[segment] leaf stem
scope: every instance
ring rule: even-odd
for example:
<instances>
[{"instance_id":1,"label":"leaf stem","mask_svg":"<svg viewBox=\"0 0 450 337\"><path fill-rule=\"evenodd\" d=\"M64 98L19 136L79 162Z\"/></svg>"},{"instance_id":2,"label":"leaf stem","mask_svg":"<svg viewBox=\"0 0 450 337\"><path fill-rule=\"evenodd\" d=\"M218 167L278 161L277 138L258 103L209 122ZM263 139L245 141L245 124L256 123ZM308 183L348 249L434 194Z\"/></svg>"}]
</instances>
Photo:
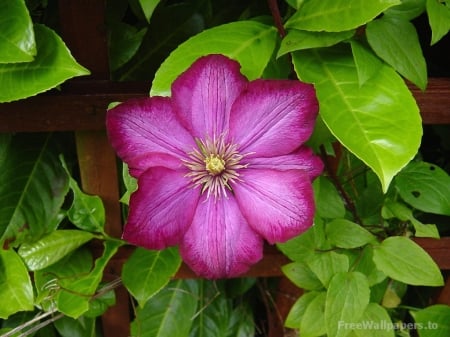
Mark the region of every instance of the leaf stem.
<instances>
[{"instance_id":1,"label":"leaf stem","mask_svg":"<svg viewBox=\"0 0 450 337\"><path fill-rule=\"evenodd\" d=\"M274 22L275 25L281 38L284 38L286 35L286 31L283 25L283 24L278 4L277 0L268 0L268 5L272 15Z\"/></svg>"},{"instance_id":2,"label":"leaf stem","mask_svg":"<svg viewBox=\"0 0 450 337\"><path fill-rule=\"evenodd\" d=\"M362 221L357 213L356 208L352 200L348 194L343 187L340 181L337 176L335 171L332 167L329 161L329 158L324 147L322 146L320 147L321 157L326 171L333 184L334 184L345 203L346 207L351 213L355 222L362 225Z\"/></svg>"}]
</instances>

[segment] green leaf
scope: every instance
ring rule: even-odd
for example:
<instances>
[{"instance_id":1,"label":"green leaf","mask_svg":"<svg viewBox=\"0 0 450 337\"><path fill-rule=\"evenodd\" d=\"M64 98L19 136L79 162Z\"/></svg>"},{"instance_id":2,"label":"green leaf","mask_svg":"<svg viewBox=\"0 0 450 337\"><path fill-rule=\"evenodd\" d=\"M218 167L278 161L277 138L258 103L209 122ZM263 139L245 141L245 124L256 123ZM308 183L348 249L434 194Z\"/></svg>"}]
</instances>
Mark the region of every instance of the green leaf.
<instances>
[{"instance_id":1,"label":"green leaf","mask_svg":"<svg viewBox=\"0 0 450 337\"><path fill-rule=\"evenodd\" d=\"M122 275L122 279L123 283L129 292L135 297L138 302L140 307L144 307L147 301L165 286L169 282L171 277L176 273L181 263L181 259L176 248L169 248L164 250L158 251L147 250L142 248L137 248L123 266Z\"/></svg>"},{"instance_id":2,"label":"green leaf","mask_svg":"<svg viewBox=\"0 0 450 337\"><path fill-rule=\"evenodd\" d=\"M78 319L67 317L63 317L55 321L54 325L61 337L93 337L97 336L95 329L96 322L95 319L87 317L81 317Z\"/></svg>"},{"instance_id":3,"label":"green leaf","mask_svg":"<svg viewBox=\"0 0 450 337\"><path fill-rule=\"evenodd\" d=\"M123 163L122 168L122 176L126 191L125 192L122 196L120 200L123 203L127 205L129 204L129 200L132 193L137 190L138 186L137 181L138 180L130 175L128 165L125 163Z\"/></svg>"},{"instance_id":4,"label":"green leaf","mask_svg":"<svg viewBox=\"0 0 450 337\"><path fill-rule=\"evenodd\" d=\"M302 318L307 308L312 301L321 294L326 292L322 292L310 291L312 292L307 292L302 295L294 304L290 310L285 322L285 326L289 328L296 328L296 329L300 328Z\"/></svg>"},{"instance_id":5,"label":"green leaf","mask_svg":"<svg viewBox=\"0 0 450 337\"><path fill-rule=\"evenodd\" d=\"M89 310L82 315L86 317L90 317L94 318L102 315L106 312L109 307L113 306L116 302L116 298L115 294L113 290L109 290L97 296L89 302ZM99 290L102 291L104 290Z\"/></svg>"},{"instance_id":6,"label":"green leaf","mask_svg":"<svg viewBox=\"0 0 450 337\"><path fill-rule=\"evenodd\" d=\"M314 193L316 204L316 214L323 218L341 218L345 216L345 209L343 201L336 188L329 180L329 179L323 176L319 176L313 183Z\"/></svg>"},{"instance_id":7,"label":"green leaf","mask_svg":"<svg viewBox=\"0 0 450 337\"><path fill-rule=\"evenodd\" d=\"M375 76L366 81L364 85L360 87L357 70L353 59L348 52L332 48L326 48L319 50L295 52L293 58L295 69L300 78L305 81L314 83L320 105L320 113L325 123L333 134L342 144L371 168L378 176L385 192L396 173L400 171L416 154L420 144L422 132L421 119L417 105L410 91L404 82L391 67L382 66Z\"/></svg>"},{"instance_id":8,"label":"green leaf","mask_svg":"<svg viewBox=\"0 0 450 337\"><path fill-rule=\"evenodd\" d=\"M393 327L394 326L388 313L385 308L376 303L369 303L364 311L362 316L359 321L355 325L354 333L355 337L394 337L395 335Z\"/></svg>"},{"instance_id":9,"label":"green leaf","mask_svg":"<svg viewBox=\"0 0 450 337\"><path fill-rule=\"evenodd\" d=\"M35 25L34 27L37 49L37 54L34 60L31 62L11 64L0 64L0 102L8 102L32 96L50 89L75 76L88 75L89 71L77 63L72 56L62 40L55 32L43 25Z\"/></svg>"},{"instance_id":10,"label":"green leaf","mask_svg":"<svg viewBox=\"0 0 450 337\"><path fill-rule=\"evenodd\" d=\"M185 337L189 336L189 331L193 322L192 319L197 311L198 293L198 282L194 280L177 280L171 282L168 286L155 295L143 308L138 307L136 311L136 317L131 326L131 335L143 337L163 337L170 336Z\"/></svg>"},{"instance_id":11,"label":"green leaf","mask_svg":"<svg viewBox=\"0 0 450 337\"><path fill-rule=\"evenodd\" d=\"M427 0L426 7L429 23L431 27L432 31L431 45L436 43L449 32L450 28L450 7L441 2L437 0Z\"/></svg>"},{"instance_id":12,"label":"green leaf","mask_svg":"<svg viewBox=\"0 0 450 337\"><path fill-rule=\"evenodd\" d=\"M364 275L358 272L342 272L336 274L331 281L327 293L325 309L325 323L328 336L341 337L345 337L350 333L351 329L346 329L342 325L346 323L350 323L358 321L361 317L366 308L369 303L370 295L370 290L367 279Z\"/></svg>"},{"instance_id":13,"label":"green leaf","mask_svg":"<svg viewBox=\"0 0 450 337\"><path fill-rule=\"evenodd\" d=\"M160 0L139 0L142 10L147 21L148 22L150 22L150 20L155 9L158 4L159 4Z\"/></svg>"},{"instance_id":14,"label":"green leaf","mask_svg":"<svg viewBox=\"0 0 450 337\"><path fill-rule=\"evenodd\" d=\"M329 241L336 247L349 249L356 248L360 247L372 242L376 242L375 236L365 229L359 225L355 223L345 219L336 219L326 224L326 234Z\"/></svg>"},{"instance_id":15,"label":"green leaf","mask_svg":"<svg viewBox=\"0 0 450 337\"><path fill-rule=\"evenodd\" d=\"M357 71L360 87L362 85L379 71L383 63L372 51L360 42L355 40L350 41L352 51Z\"/></svg>"},{"instance_id":16,"label":"green leaf","mask_svg":"<svg viewBox=\"0 0 450 337\"><path fill-rule=\"evenodd\" d=\"M306 308L302 316L299 330L302 337L315 337L324 335L326 332L326 328L324 316L326 299L327 293L323 292L317 295L309 304Z\"/></svg>"},{"instance_id":17,"label":"green leaf","mask_svg":"<svg viewBox=\"0 0 450 337\"><path fill-rule=\"evenodd\" d=\"M392 7L383 13L387 16L391 16L396 18L405 20L409 21L415 18L424 12L426 0L401 0L401 4Z\"/></svg>"},{"instance_id":18,"label":"green leaf","mask_svg":"<svg viewBox=\"0 0 450 337\"><path fill-rule=\"evenodd\" d=\"M346 31L340 32L313 32L293 29L288 31L287 35L283 39L281 43L280 49L278 50L277 57L279 57L287 53L298 50L321 47L325 47L334 45L342 41L346 40L350 38L354 35L355 31L353 30Z\"/></svg>"},{"instance_id":19,"label":"green leaf","mask_svg":"<svg viewBox=\"0 0 450 337\"><path fill-rule=\"evenodd\" d=\"M372 286L378 284L386 279L386 275L378 269L373 261L373 250L372 246L368 245L359 253L361 254L357 260L356 264L354 265L352 270L363 273L367 278L369 285Z\"/></svg>"},{"instance_id":20,"label":"green leaf","mask_svg":"<svg viewBox=\"0 0 450 337\"><path fill-rule=\"evenodd\" d=\"M443 278L439 268L430 256L418 245L407 237L400 237L390 237L386 239L378 246L374 246L374 261L378 269L385 273L388 276L394 279L410 285L437 286L443 285Z\"/></svg>"},{"instance_id":21,"label":"green leaf","mask_svg":"<svg viewBox=\"0 0 450 337\"><path fill-rule=\"evenodd\" d=\"M450 335L450 306L441 304L436 304L423 309L416 312L410 312L413 317L416 324L418 328L417 329L420 337L446 337Z\"/></svg>"},{"instance_id":22,"label":"green leaf","mask_svg":"<svg viewBox=\"0 0 450 337\"><path fill-rule=\"evenodd\" d=\"M336 273L344 272L348 271L349 267L349 260L347 256L343 254L339 254L333 251L327 251L325 252L318 252L310 257L306 262L309 267L312 271L322 283L324 287L328 287L330 281Z\"/></svg>"},{"instance_id":23,"label":"green leaf","mask_svg":"<svg viewBox=\"0 0 450 337\"><path fill-rule=\"evenodd\" d=\"M304 3L301 7L286 23L286 28L292 28L311 31L317 31L338 32L353 29L365 24L377 16L388 8L400 3L400 0L374 0L369 2L362 0L355 0L351 1L345 0L311 0Z\"/></svg>"},{"instance_id":24,"label":"green leaf","mask_svg":"<svg viewBox=\"0 0 450 337\"><path fill-rule=\"evenodd\" d=\"M35 287L37 291L37 296L35 303L42 307L46 311L53 309L56 305L56 298L61 288L61 280L66 279L75 280L83 276L88 274L93 267L93 257L88 247L81 247L55 263L47 267L34 272L34 277Z\"/></svg>"},{"instance_id":25,"label":"green leaf","mask_svg":"<svg viewBox=\"0 0 450 337\"><path fill-rule=\"evenodd\" d=\"M0 242L14 242L16 245L23 241L34 241L54 230L62 219L60 210L68 190L68 179L55 154L55 150L52 145L52 139L49 135L41 134L17 134L17 135L0 139Z\"/></svg>"},{"instance_id":26,"label":"green leaf","mask_svg":"<svg viewBox=\"0 0 450 337\"><path fill-rule=\"evenodd\" d=\"M78 228L87 231L104 233L105 217L105 211L102 199L98 196L85 194L79 187L77 181L72 178L66 164L61 156L60 158L62 165L66 172L69 178L69 186L73 193L73 199L72 204L67 212L67 215L70 221Z\"/></svg>"},{"instance_id":27,"label":"green leaf","mask_svg":"<svg viewBox=\"0 0 450 337\"><path fill-rule=\"evenodd\" d=\"M404 20L400 20L387 17L383 17L367 24L366 33L368 42L377 55L406 78L418 86L420 89L425 90L427 83L427 70L426 63L419 41L418 35L415 28L412 23Z\"/></svg>"},{"instance_id":28,"label":"green leaf","mask_svg":"<svg viewBox=\"0 0 450 337\"><path fill-rule=\"evenodd\" d=\"M274 27L265 25L254 21L239 21L211 28L200 33L178 46L162 64L156 73L150 93L153 96L169 96L171 83L198 58L208 54L222 54L238 61L242 65L241 72L251 80L261 76L269 61L273 53L275 46L277 33Z\"/></svg>"},{"instance_id":29,"label":"green leaf","mask_svg":"<svg viewBox=\"0 0 450 337\"><path fill-rule=\"evenodd\" d=\"M286 276L290 280L301 289L310 290L318 290L324 287L321 282L317 277L311 270L305 262L297 261L298 262L293 262L283 266L282 269L283 272Z\"/></svg>"},{"instance_id":30,"label":"green leaf","mask_svg":"<svg viewBox=\"0 0 450 337\"><path fill-rule=\"evenodd\" d=\"M104 270L110 260L116 253L118 248L124 243L118 240L109 240L103 242L104 248L103 254L95 260L94 268L84 275L72 278L65 278L60 280L62 291L59 292L56 299L58 310L70 317L77 318L89 311L89 305L97 289L104 274Z\"/></svg>"},{"instance_id":31,"label":"green leaf","mask_svg":"<svg viewBox=\"0 0 450 337\"><path fill-rule=\"evenodd\" d=\"M416 237L424 237L439 238L440 236L436 225L432 224L424 224L414 218L412 211L407 206L402 203L394 201L387 199L384 206L382 210L382 216L386 219L397 218L403 221L410 221L414 228Z\"/></svg>"},{"instance_id":32,"label":"green leaf","mask_svg":"<svg viewBox=\"0 0 450 337\"><path fill-rule=\"evenodd\" d=\"M40 240L34 243L26 244L22 244L18 251L19 254L23 259L29 270L35 271L36 270L42 269L56 262L82 245L94 238L93 234L88 232L76 230L57 230L44 237Z\"/></svg>"},{"instance_id":33,"label":"green leaf","mask_svg":"<svg viewBox=\"0 0 450 337\"><path fill-rule=\"evenodd\" d=\"M9 0L0 2L0 13L2 13L0 20L0 63L5 63L28 62L32 61L36 52L36 46L34 36L33 25L24 0Z\"/></svg>"},{"instance_id":34,"label":"green leaf","mask_svg":"<svg viewBox=\"0 0 450 337\"><path fill-rule=\"evenodd\" d=\"M403 200L415 208L422 211L432 213L446 215L450 215L450 176L438 166L424 162L412 162L399 173L395 180L395 186Z\"/></svg>"},{"instance_id":35,"label":"green leaf","mask_svg":"<svg viewBox=\"0 0 450 337\"><path fill-rule=\"evenodd\" d=\"M4 250L0 249L0 318L5 319L16 312L23 311L33 310L33 302L34 298L32 284L27 270L20 257L12 250Z\"/></svg>"}]
</instances>

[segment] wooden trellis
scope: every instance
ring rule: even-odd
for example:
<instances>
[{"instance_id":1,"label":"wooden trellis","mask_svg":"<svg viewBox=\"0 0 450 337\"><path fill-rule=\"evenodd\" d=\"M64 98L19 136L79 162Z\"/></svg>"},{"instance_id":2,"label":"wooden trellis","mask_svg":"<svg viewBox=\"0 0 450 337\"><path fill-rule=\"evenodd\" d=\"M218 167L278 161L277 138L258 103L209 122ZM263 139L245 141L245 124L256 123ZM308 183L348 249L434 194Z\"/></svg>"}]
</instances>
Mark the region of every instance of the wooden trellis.
<instances>
[{"instance_id":1,"label":"wooden trellis","mask_svg":"<svg viewBox=\"0 0 450 337\"><path fill-rule=\"evenodd\" d=\"M79 63L91 70L92 76L71 80L64 84L61 91L54 91L24 100L0 105L0 132L30 132L75 131L78 156L82 185L85 192L98 195L103 199L106 211L106 233L119 238L122 232L121 211L119 202L118 173L116 167L116 157L106 137L105 128L105 115L108 104L115 101L124 101L131 98L147 96L151 83L116 83L109 81L109 72L105 20L105 0L59 0L59 12L63 39ZM420 107L424 124L450 124L450 78L431 78L426 92L411 88ZM129 336L130 312L128 295L124 287L117 290L117 303L104 314L102 318L104 336ZM272 277L282 276L280 267L288 262L286 257L273 248L267 247L263 260L252 268L245 276ZM430 254L444 272L450 270L450 238L415 240ZM131 251L125 247L109 263L105 276L109 280L120 276L121 266ZM436 302L450 304L450 278L447 274L446 284L437 296ZM184 264L176 276L181 278L196 277ZM280 291L279 303L287 300ZM275 329L270 335L276 336Z\"/></svg>"}]
</instances>

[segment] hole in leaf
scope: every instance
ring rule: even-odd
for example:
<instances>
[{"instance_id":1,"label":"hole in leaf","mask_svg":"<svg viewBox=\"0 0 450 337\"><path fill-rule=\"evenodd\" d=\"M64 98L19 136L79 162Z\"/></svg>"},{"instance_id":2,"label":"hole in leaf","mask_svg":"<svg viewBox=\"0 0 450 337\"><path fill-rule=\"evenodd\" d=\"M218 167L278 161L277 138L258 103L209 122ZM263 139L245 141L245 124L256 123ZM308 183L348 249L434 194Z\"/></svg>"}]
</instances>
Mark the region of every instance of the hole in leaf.
<instances>
[{"instance_id":1,"label":"hole in leaf","mask_svg":"<svg viewBox=\"0 0 450 337\"><path fill-rule=\"evenodd\" d=\"M429 169L432 171L434 171L436 169L435 166L430 165Z\"/></svg>"},{"instance_id":2,"label":"hole in leaf","mask_svg":"<svg viewBox=\"0 0 450 337\"><path fill-rule=\"evenodd\" d=\"M411 194L416 198L420 197L421 193L418 191L412 191Z\"/></svg>"}]
</instances>

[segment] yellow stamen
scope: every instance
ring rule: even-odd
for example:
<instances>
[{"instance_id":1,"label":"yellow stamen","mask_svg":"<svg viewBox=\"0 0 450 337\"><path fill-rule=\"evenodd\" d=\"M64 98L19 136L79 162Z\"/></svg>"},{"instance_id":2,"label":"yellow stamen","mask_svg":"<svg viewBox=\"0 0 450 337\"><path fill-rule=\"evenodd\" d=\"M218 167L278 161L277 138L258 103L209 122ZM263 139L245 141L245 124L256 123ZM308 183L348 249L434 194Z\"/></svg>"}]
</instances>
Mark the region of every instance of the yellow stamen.
<instances>
[{"instance_id":1,"label":"yellow stamen","mask_svg":"<svg viewBox=\"0 0 450 337\"><path fill-rule=\"evenodd\" d=\"M214 176L219 174L224 171L225 167L225 161L219 156L214 154L210 154L209 156L204 159L206 166L205 164L206 169L210 174Z\"/></svg>"}]
</instances>

